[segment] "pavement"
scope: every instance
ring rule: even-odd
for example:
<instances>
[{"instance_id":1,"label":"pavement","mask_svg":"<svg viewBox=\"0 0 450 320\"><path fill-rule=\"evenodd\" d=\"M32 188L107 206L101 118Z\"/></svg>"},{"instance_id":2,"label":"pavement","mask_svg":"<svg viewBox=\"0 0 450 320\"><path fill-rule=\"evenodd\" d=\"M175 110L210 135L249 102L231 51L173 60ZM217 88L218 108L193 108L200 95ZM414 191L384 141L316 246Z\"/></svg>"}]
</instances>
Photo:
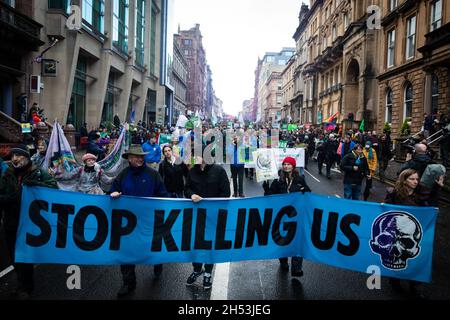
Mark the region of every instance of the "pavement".
<instances>
[{"instance_id":1,"label":"pavement","mask_svg":"<svg viewBox=\"0 0 450 320\"><path fill-rule=\"evenodd\" d=\"M137 265L137 290L126 299L132 300L311 300L405 300L409 298L407 294L393 291L386 278L381 278L381 289L369 290L366 284L369 274L337 268L304 260L303 266L304 276L299 280L291 278L290 274L280 270L278 260L261 260L217 264L214 269L212 290L206 291L201 286L201 277L193 287L186 287L185 282L192 270L191 263L181 263L165 264L161 278L155 278L152 265ZM69 290L66 284L69 278L66 265L37 265L35 269L35 280L36 286L32 300L114 300L121 285L121 274L118 266L81 266L81 289ZM443 203L440 209L436 226L432 272L432 283L422 284L420 289L428 299L445 300L450 299L450 219L450 205ZM331 181L318 174L317 163L311 160L305 178L313 192L339 198L343 197L342 173L333 168ZM15 273L11 272L0 278L0 299L12 299L12 290L16 283ZM261 184L244 178L244 191L247 197L262 195L263 191ZM374 181L370 201L381 202L385 197L386 184ZM406 282L402 282L403 288L407 289Z\"/></svg>"}]
</instances>

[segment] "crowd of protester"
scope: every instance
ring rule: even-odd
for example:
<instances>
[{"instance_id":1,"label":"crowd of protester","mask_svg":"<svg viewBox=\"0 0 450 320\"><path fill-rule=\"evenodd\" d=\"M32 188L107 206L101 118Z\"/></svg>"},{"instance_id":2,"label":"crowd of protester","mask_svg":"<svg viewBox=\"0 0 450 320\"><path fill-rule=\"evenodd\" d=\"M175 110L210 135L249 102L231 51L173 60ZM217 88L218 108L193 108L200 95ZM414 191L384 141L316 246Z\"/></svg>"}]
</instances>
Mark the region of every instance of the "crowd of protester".
<instances>
[{"instance_id":1,"label":"crowd of protester","mask_svg":"<svg viewBox=\"0 0 450 320\"><path fill-rule=\"evenodd\" d=\"M175 161L182 155L177 136L173 136L170 142L162 146L157 143L161 134L172 134L177 128L142 122L130 127L130 148L122 157L128 161L128 165L114 180L111 190L103 190L100 184L102 169L98 164L111 150L111 143L119 137L122 125L116 115L113 127L102 126L89 132L85 123L80 131L81 137L87 137L86 153L82 157L82 167L75 173L78 180L77 191L92 194L109 194L114 200L123 195L150 197L189 198L194 202L213 197L245 197L243 176L252 180L256 171L238 162L238 135L251 130L247 144L256 148L264 147L266 142L262 142L262 133L270 135L276 131L270 126L262 126L254 130L244 126L237 126L231 132L225 123L215 127L206 123L201 131L213 128L222 134L224 142L230 132L232 144L224 147L224 155L231 154L230 170L234 188L231 194L229 178L222 164L207 164L201 156L195 164ZM298 167L295 159L288 157L284 160L277 180L263 182L264 195L311 191L304 178L304 172L313 161L317 163L319 174L323 174L324 164L326 178L331 179L332 168L342 171L344 194L345 199L361 200L361 194L366 202L369 198L373 180L377 177L384 182L389 164L393 157L392 142L388 129L379 136L376 131L350 130L343 131L341 126L329 132L322 127L312 127L292 130L280 130L278 140L286 142L286 148L305 148L305 167ZM437 206L440 192L443 187L448 159L448 139L446 135L441 141L443 165L437 164L426 139L441 129L446 134L446 117L425 116L423 135L410 144L410 151L405 162L398 173L399 177L395 185L387 191L385 203L419 206ZM3 209L2 226L5 232L10 256L14 262L14 249L20 210L20 197L22 185L56 187L57 172L43 168L48 142L43 138L26 139L23 144L11 149L11 162L1 162L0 203ZM19 283L17 291L19 297L27 297L33 292L33 265L14 263ZM214 265L198 262L193 263L193 272L187 279L187 285L192 285L203 274L203 285L206 290L212 287L211 275ZM135 265L125 265L120 267L124 281L117 296L127 296L136 289ZM291 276L302 277L303 257L291 257ZM289 270L288 258L280 258L280 269ZM154 272L157 277L162 274L162 265L155 265ZM399 288L399 281L391 280L392 287ZM410 282L411 291L416 292L417 284ZM33 117L39 114L35 108ZM143 182L136 186L136 181ZM440 129L435 124L440 124Z\"/></svg>"}]
</instances>

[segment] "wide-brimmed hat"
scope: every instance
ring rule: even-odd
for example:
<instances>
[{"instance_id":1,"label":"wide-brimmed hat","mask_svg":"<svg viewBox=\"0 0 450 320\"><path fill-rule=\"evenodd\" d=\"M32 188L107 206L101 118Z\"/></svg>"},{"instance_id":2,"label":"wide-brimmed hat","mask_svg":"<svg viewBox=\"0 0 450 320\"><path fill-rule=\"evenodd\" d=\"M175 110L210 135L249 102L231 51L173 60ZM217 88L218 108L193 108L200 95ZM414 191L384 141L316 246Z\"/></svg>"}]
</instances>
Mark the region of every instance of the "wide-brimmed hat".
<instances>
[{"instance_id":1,"label":"wide-brimmed hat","mask_svg":"<svg viewBox=\"0 0 450 320\"><path fill-rule=\"evenodd\" d=\"M128 159L128 156L131 155L144 156L148 154L150 152L144 152L141 145L131 145L128 151L122 155L123 158Z\"/></svg>"}]
</instances>

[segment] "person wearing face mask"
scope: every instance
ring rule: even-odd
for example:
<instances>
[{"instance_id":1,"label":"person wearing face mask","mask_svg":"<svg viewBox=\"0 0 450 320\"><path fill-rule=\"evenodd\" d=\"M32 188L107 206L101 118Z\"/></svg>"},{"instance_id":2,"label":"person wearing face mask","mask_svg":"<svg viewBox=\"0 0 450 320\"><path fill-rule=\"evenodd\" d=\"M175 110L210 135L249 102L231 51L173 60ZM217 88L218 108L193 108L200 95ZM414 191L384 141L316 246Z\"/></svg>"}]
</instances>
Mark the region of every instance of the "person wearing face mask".
<instances>
[{"instance_id":1,"label":"person wearing face mask","mask_svg":"<svg viewBox=\"0 0 450 320\"><path fill-rule=\"evenodd\" d=\"M185 197L190 199L195 203L199 202L204 198L229 198L231 194L230 187L230 182L224 168L213 163L211 164L207 164L203 155L200 157L196 157L196 164L189 170L184 191ZM186 285L189 286L193 285L200 275L204 274L203 281L203 288L207 290L211 289L212 285L212 271L215 264L205 264L197 262L193 262L193 271L187 280ZM205 145L202 145L203 153L205 149Z\"/></svg>"},{"instance_id":2,"label":"person wearing face mask","mask_svg":"<svg viewBox=\"0 0 450 320\"><path fill-rule=\"evenodd\" d=\"M372 143L371 141L367 141L364 148L363 153L367 161L370 174L367 178L364 193L363 192L364 201L368 201L367 200L370 194L370 190L372 187L373 178L378 167L378 162L376 150L372 147Z\"/></svg>"},{"instance_id":3,"label":"person wearing face mask","mask_svg":"<svg viewBox=\"0 0 450 320\"><path fill-rule=\"evenodd\" d=\"M311 190L304 179L296 169L296 160L291 157L286 157L282 163L282 168L279 172L279 179L274 180L270 186L268 181L263 182L264 195L282 194L296 192L311 192ZM291 276L296 277L302 277L303 275L302 267L303 261L303 257L296 256L291 258ZM285 271L289 271L288 257L279 258L281 270Z\"/></svg>"},{"instance_id":4,"label":"person wearing face mask","mask_svg":"<svg viewBox=\"0 0 450 320\"><path fill-rule=\"evenodd\" d=\"M44 139L40 139L37 143L37 151L31 158L32 163L38 167L41 168L44 163L46 155L47 147L47 143Z\"/></svg>"},{"instance_id":5,"label":"person wearing face mask","mask_svg":"<svg viewBox=\"0 0 450 320\"><path fill-rule=\"evenodd\" d=\"M347 199L359 200L361 193L361 187L363 179L370 177L370 174L368 166L367 159L364 157L362 145L358 143L354 147L351 153L347 154L342 160L341 164L341 168L344 173L344 197Z\"/></svg>"},{"instance_id":6,"label":"person wearing face mask","mask_svg":"<svg viewBox=\"0 0 450 320\"><path fill-rule=\"evenodd\" d=\"M4 209L3 226L6 238L6 243L11 260L14 261L16 237L20 217L21 203L21 195L23 185L45 187L57 189L56 181L45 171L39 168L32 163L28 149L25 145L19 145L11 149L11 160L10 164L0 180L0 206ZM14 270L16 271L18 282L18 286L15 293L17 298L22 299L29 299L34 288L33 273L33 264L18 263L14 263Z\"/></svg>"},{"instance_id":7,"label":"person wearing face mask","mask_svg":"<svg viewBox=\"0 0 450 320\"><path fill-rule=\"evenodd\" d=\"M112 199L116 199L123 195L142 197L158 197L167 198L169 197L161 177L157 171L147 166L146 166L144 157L149 153L143 151L141 145L131 145L129 151L121 156L129 161L129 166L121 171L114 181L110 190L110 195ZM136 287L136 282L135 265L121 265L121 271L123 280L123 284L118 292L118 297L123 297L132 293ZM162 272L162 264L158 264L154 266L154 275L158 279Z\"/></svg>"}]
</instances>

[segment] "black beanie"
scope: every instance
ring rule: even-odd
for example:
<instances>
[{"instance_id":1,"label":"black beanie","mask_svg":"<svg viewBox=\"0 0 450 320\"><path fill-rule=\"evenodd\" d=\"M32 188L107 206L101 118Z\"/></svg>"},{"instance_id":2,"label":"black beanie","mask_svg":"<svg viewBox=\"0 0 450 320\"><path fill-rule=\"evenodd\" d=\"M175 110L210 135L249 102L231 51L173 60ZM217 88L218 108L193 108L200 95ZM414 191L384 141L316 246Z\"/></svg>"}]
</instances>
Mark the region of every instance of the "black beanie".
<instances>
[{"instance_id":1,"label":"black beanie","mask_svg":"<svg viewBox=\"0 0 450 320\"><path fill-rule=\"evenodd\" d=\"M27 147L28 146L22 145L17 145L16 147L12 148L11 149L11 153L12 155L15 154L24 156L30 159L31 156Z\"/></svg>"}]
</instances>

